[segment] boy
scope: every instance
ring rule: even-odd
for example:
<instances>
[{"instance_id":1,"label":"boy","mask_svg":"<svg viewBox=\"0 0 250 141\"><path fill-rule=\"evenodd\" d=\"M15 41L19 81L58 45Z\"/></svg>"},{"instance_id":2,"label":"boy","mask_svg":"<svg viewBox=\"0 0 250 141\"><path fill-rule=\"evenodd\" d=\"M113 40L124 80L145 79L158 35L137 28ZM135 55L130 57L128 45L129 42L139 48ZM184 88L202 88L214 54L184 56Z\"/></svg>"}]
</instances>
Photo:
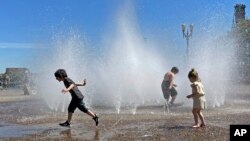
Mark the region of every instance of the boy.
<instances>
[{"instance_id":1,"label":"boy","mask_svg":"<svg viewBox=\"0 0 250 141\"><path fill-rule=\"evenodd\" d=\"M171 99L170 104L173 105L177 95L177 92L175 88L173 88L178 86L175 84L174 83L174 78L175 76L179 71L180 70L176 67L172 67L171 71L167 72L164 76L164 79L161 85L162 90L164 98L165 98L167 102L167 104L171 95Z\"/></svg>"},{"instance_id":2,"label":"boy","mask_svg":"<svg viewBox=\"0 0 250 141\"><path fill-rule=\"evenodd\" d=\"M91 116L95 122L96 126L98 126L98 116L91 111L86 107L84 102L83 101L84 96L83 96L81 92L78 88L77 86L82 86L86 85L86 80L84 80L83 84L74 83L67 75L66 71L63 69L58 69L54 74L56 78L59 82L62 81L63 81L66 88L61 91L63 93L65 93L70 92L72 99L68 107L68 118L66 122L58 124L65 127L70 127L70 123L71 123L72 116L76 108L80 109L83 112Z\"/></svg>"}]
</instances>

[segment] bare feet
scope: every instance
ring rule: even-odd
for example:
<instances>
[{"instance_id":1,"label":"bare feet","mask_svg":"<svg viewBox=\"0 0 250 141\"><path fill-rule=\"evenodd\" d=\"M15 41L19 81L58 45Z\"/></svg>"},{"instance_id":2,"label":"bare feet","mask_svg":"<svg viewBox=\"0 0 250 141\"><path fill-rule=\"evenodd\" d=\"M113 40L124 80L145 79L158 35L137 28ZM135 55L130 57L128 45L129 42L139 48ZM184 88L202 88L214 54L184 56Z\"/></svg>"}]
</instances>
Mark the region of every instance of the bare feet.
<instances>
[{"instance_id":1,"label":"bare feet","mask_svg":"<svg viewBox=\"0 0 250 141\"><path fill-rule=\"evenodd\" d=\"M201 127L197 124L196 124L191 127L195 128L197 128Z\"/></svg>"},{"instance_id":2,"label":"bare feet","mask_svg":"<svg viewBox=\"0 0 250 141\"><path fill-rule=\"evenodd\" d=\"M203 123L199 126L201 127L205 127L206 125L207 124Z\"/></svg>"},{"instance_id":3,"label":"bare feet","mask_svg":"<svg viewBox=\"0 0 250 141\"><path fill-rule=\"evenodd\" d=\"M201 125L197 124L196 124L191 127L195 128L204 127L207 125L204 123L200 124Z\"/></svg>"}]
</instances>

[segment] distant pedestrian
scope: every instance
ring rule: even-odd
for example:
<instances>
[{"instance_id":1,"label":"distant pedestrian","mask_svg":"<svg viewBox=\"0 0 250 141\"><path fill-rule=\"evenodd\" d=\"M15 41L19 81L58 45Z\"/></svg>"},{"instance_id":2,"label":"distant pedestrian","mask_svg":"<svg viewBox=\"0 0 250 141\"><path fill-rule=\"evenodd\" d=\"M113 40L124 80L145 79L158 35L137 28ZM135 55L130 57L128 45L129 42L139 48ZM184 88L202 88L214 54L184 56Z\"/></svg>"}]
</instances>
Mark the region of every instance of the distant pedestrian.
<instances>
[{"instance_id":1,"label":"distant pedestrian","mask_svg":"<svg viewBox=\"0 0 250 141\"><path fill-rule=\"evenodd\" d=\"M30 75L30 73L27 69L24 74L23 81L23 87L24 95L30 95L31 93L30 80L31 82L30 78L31 80Z\"/></svg>"}]
</instances>

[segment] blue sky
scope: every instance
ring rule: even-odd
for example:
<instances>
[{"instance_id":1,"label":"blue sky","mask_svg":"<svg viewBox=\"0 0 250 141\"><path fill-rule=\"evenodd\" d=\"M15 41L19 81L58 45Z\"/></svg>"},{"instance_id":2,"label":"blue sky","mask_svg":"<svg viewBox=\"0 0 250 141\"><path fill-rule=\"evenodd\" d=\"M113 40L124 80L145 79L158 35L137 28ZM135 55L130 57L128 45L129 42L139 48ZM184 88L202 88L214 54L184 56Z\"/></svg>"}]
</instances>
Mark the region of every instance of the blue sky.
<instances>
[{"instance_id":1,"label":"blue sky","mask_svg":"<svg viewBox=\"0 0 250 141\"><path fill-rule=\"evenodd\" d=\"M32 47L33 45L42 44L49 44L54 33L58 32L62 32L71 28L75 29L79 32L84 34L91 44L101 47L100 42L104 32L108 30L112 30L111 25L116 19L114 18L119 10L122 10L123 5L129 1L121 0L22 0L1 0L0 25L0 73L4 72L6 67L32 67L32 62L36 54L40 49ZM131 0L130 2L134 9L140 29L146 38L158 35L167 35L169 40L175 44L183 44L181 35L180 26L183 23L192 23L195 25L196 37L198 37L199 33L203 32L209 27L205 27L207 18L213 19L212 15L219 13L220 16L217 16L216 21L218 22L222 16L220 30L227 32L229 31L232 24L233 13L234 11L233 6L237 3L246 4L246 16L250 17L250 0L135 0Z\"/></svg>"}]
</instances>

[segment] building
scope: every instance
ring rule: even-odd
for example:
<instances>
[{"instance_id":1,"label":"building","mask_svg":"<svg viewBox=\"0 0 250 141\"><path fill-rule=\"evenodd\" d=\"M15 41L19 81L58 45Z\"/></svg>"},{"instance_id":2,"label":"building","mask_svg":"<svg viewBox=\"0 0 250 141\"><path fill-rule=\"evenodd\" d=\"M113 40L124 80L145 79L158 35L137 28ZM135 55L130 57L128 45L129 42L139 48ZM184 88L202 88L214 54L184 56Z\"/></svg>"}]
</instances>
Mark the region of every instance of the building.
<instances>
[{"instance_id":1,"label":"building","mask_svg":"<svg viewBox=\"0 0 250 141\"><path fill-rule=\"evenodd\" d=\"M13 86L21 85L23 82L25 75L26 72L29 72L29 69L25 68L6 68L6 70L4 74L6 77L6 75L10 77L10 85Z\"/></svg>"},{"instance_id":2,"label":"building","mask_svg":"<svg viewBox=\"0 0 250 141\"><path fill-rule=\"evenodd\" d=\"M246 6L242 4L236 4L234 7L234 18L233 22L232 33L231 31L234 40L235 40L235 54L237 59L236 62L236 69L235 71L240 74L238 75L241 76L237 79L241 82L246 83L250 83L250 39L250 20L246 18L245 11Z\"/></svg>"},{"instance_id":3,"label":"building","mask_svg":"<svg viewBox=\"0 0 250 141\"><path fill-rule=\"evenodd\" d=\"M6 68L5 74L9 75L16 74L25 74L26 71L30 71L26 68Z\"/></svg>"}]
</instances>

